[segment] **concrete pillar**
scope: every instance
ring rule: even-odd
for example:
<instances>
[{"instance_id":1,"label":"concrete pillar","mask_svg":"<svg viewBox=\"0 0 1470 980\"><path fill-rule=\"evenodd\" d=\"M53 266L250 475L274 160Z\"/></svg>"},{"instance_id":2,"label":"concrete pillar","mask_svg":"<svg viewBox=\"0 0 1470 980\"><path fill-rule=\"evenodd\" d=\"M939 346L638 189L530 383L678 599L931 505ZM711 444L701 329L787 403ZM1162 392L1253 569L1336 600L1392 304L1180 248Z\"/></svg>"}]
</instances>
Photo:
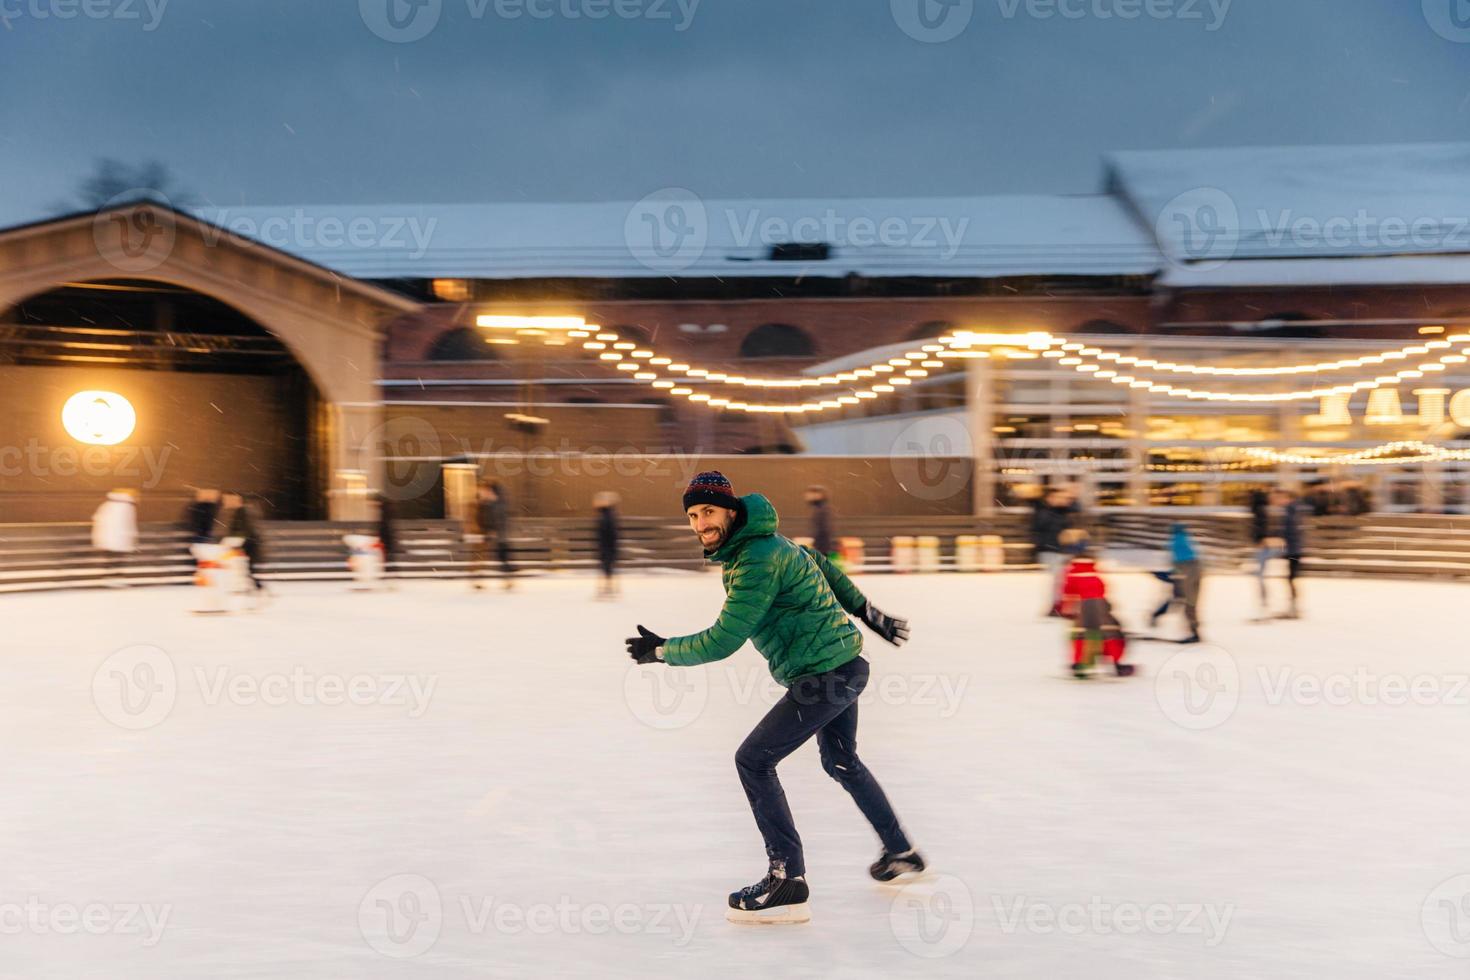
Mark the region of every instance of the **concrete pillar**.
<instances>
[{"instance_id":1,"label":"concrete pillar","mask_svg":"<svg viewBox=\"0 0 1470 980\"><path fill-rule=\"evenodd\" d=\"M327 407L330 421L327 450L331 461L331 486L329 490L328 515L333 521L359 521L371 519L369 498L372 492L382 489L384 472L382 444L383 436L380 407L372 404L334 404Z\"/></svg>"},{"instance_id":2,"label":"concrete pillar","mask_svg":"<svg viewBox=\"0 0 1470 980\"><path fill-rule=\"evenodd\" d=\"M1149 499L1147 471L1148 457L1148 442L1146 438L1148 427L1150 393L1146 389L1130 387L1128 401L1128 428L1132 434L1128 440L1128 450L1129 465L1127 487L1128 496L1135 507L1148 506Z\"/></svg>"},{"instance_id":3,"label":"concrete pillar","mask_svg":"<svg viewBox=\"0 0 1470 980\"><path fill-rule=\"evenodd\" d=\"M996 390L994 382L995 365L992 358L972 358L967 361L966 384L966 422L972 450L972 514L982 517L993 516L996 507L997 471L994 447L994 425Z\"/></svg>"}]
</instances>

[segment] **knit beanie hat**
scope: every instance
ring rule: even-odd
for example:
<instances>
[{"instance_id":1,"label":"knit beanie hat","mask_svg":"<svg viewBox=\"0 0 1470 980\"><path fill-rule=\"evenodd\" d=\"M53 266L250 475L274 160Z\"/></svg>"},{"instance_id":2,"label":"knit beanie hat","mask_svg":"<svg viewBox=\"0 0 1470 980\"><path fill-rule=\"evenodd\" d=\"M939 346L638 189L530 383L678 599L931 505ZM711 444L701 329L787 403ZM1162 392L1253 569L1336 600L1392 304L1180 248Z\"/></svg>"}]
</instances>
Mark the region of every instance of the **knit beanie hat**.
<instances>
[{"instance_id":1,"label":"knit beanie hat","mask_svg":"<svg viewBox=\"0 0 1470 980\"><path fill-rule=\"evenodd\" d=\"M683 506L685 510L696 504L709 504L733 510L740 510L740 504L734 493L731 483L723 474L717 471L708 471L697 474L689 485L683 496Z\"/></svg>"}]
</instances>

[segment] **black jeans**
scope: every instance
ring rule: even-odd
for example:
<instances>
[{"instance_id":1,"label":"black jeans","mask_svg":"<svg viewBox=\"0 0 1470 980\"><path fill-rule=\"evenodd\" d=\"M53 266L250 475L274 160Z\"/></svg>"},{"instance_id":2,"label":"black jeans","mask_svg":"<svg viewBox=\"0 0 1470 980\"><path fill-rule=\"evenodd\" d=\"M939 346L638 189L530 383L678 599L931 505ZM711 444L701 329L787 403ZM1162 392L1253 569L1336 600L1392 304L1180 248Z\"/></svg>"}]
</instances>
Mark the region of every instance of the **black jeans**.
<instances>
[{"instance_id":1,"label":"black jeans","mask_svg":"<svg viewBox=\"0 0 1470 980\"><path fill-rule=\"evenodd\" d=\"M777 777L776 765L816 734L823 769L848 791L889 852L900 853L912 848L879 783L856 755L858 698L868 682L869 664L860 656L830 672L798 679L742 743L735 756L737 769L773 867L783 865L790 878L805 874L803 849L783 790Z\"/></svg>"}]
</instances>

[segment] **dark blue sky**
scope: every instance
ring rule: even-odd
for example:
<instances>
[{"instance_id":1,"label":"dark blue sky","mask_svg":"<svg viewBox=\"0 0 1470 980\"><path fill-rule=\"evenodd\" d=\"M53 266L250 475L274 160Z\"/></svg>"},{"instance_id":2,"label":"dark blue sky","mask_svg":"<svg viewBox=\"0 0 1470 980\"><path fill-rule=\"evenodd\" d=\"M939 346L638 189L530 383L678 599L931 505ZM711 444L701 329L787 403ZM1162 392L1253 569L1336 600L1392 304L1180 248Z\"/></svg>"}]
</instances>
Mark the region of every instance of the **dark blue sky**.
<instances>
[{"instance_id":1,"label":"dark blue sky","mask_svg":"<svg viewBox=\"0 0 1470 980\"><path fill-rule=\"evenodd\" d=\"M393 0L402 32L428 34L398 44L383 0L0 0L0 224L44 214L102 156L163 159L202 199L219 205L344 202L636 199L660 187L684 186L703 196L899 196L1096 190L1100 155L1110 149L1266 144L1460 140L1470 135L1470 9L1462 26L1450 13L1467 0L1170 0L944 0L785 0L458 0ZM951 40L926 42L916 8L925 3L933 38L968 22Z\"/></svg>"}]
</instances>

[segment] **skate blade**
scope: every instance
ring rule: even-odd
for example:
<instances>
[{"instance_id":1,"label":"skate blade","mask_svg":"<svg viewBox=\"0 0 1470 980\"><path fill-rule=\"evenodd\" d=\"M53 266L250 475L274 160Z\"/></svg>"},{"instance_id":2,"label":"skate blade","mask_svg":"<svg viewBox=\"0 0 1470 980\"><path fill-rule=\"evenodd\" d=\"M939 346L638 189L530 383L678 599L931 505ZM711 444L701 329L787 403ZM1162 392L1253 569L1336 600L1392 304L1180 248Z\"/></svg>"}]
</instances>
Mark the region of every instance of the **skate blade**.
<instances>
[{"instance_id":1,"label":"skate blade","mask_svg":"<svg viewBox=\"0 0 1470 980\"><path fill-rule=\"evenodd\" d=\"M873 879L878 886L889 888L902 888L913 884L922 883L937 876L932 870L927 868L921 871L904 872L886 881Z\"/></svg>"},{"instance_id":2,"label":"skate blade","mask_svg":"<svg viewBox=\"0 0 1470 980\"><path fill-rule=\"evenodd\" d=\"M739 924L769 925L790 924L802 924L810 921L809 903L800 903L767 910L746 910L727 908L726 915L728 921Z\"/></svg>"}]
</instances>

